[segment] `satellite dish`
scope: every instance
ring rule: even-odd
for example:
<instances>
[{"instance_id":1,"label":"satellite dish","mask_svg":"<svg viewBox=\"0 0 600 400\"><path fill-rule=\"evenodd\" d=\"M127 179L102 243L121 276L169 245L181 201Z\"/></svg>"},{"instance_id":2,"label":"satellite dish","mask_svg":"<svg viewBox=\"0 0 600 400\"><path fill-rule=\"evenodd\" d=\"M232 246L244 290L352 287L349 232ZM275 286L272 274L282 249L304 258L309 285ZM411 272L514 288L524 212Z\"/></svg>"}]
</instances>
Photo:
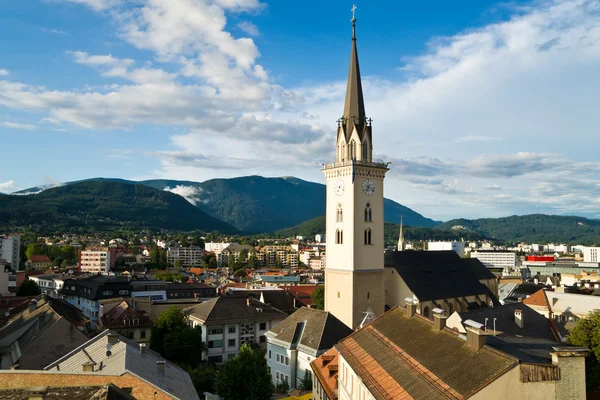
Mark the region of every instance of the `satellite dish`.
<instances>
[{"instance_id":1,"label":"satellite dish","mask_svg":"<svg viewBox=\"0 0 600 400\"><path fill-rule=\"evenodd\" d=\"M10 315L9 311L6 311L4 315L7 317Z\"/></svg>"}]
</instances>

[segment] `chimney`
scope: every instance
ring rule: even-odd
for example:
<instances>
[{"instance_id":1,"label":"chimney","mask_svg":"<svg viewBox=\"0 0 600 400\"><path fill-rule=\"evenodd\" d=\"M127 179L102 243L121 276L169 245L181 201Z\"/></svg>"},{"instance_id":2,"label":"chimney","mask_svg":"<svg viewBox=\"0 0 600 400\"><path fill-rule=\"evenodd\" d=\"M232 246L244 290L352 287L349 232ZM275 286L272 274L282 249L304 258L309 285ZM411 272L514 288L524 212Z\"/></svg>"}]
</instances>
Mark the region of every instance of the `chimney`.
<instances>
[{"instance_id":1,"label":"chimney","mask_svg":"<svg viewBox=\"0 0 600 400\"><path fill-rule=\"evenodd\" d=\"M145 354L146 350L146 344L142 343L141 343L139 345L140 350L140 354Z\"/></svg>"},{"instance_id":2,"label":"chimney","mask_svg":"<svg viewBox=\"0 0 600 400\"><path fill-rule=\"evenodd\" d=\"M446 313L443 309L438 308L434 308L432 312L433 312L434 316L434 324L435 330L440 331L444 329L446 325L446 321L448 317Z\"/></svg>"},{"instance_id":3,"label":"chimney","mask_svg":"<svg viewBox=\"0 0 600 400\"><path fill-rule=\"evenodd\" d=\"M119 335L113 332L111 332L107 334L107 338L108 344L112 345L110 346L117 344L119 341Z\"/></svg>"},{"instance_id":4,"label":"chimney","mask_svg":"<svg viewBox=\"0 0 600 400\"><path fill-rule=\"evenodd\" d=\"M484 325L475 321L471 320L465 320L464 323L466 331L467 342L467 346L474 350L478 350L482 348L486 343L486 335L483 329Z\"/></svg>"},{"instance_id":5,"label":"chimney","mask_svg":"<svg viewBox=\"0 0 600 400\"><path fill-rule=\"evenodd\" d=\"M406 313L409 318L415 315L416 313L416 306L414 303L414 302L413 298L405 298L406 306Z\"/></svg>"},{"instance_id":6,"label":"chimney","mask_svg":"<svg viewBox=\"0 0 600 400\"><path fill-rule=\"evenodd\" d=\"M93 372L94 370L94 363L90 361L87 361L82 364L82 368L83 372Z\"/></svg>"},{"instance_id":7,"label":"chimney","mask_svg":"<svg viewBox=\"0 0 600 400\"><path fill-rule=\"evenodd\" d=\"M248 306L252 305L251 304L251 300L249 296L246 300L247 307Z\"/></svg>"},{"instance_id":8,"label":"chimney","mask_svg":"<svg viewBox=\"0 0 600 400\"><path fill-rule=\"evenodd\" d=\"M524 325L523 316L523 311L519 309L515 309L514 312L514 320L518 327L522 329L523 329Z\"/></svg>"},{"instance_id":9,"label":"chimney","mask_svg":"<svg viewBox=\"0 0 600 400\"><path fill-rule=\"evenodd\" d=\"M37 308L37 300L33 299L29 302L29 306L28 309L29 313L30 313L34 312Z\"/></svg>"},{"instance_id":10,"label":"chimney","mask_svg":"<svg viewBox=\"0 0 600 400\"><path fill-rule=\"evenodd\" d=\"M158 360L157 362L156 360L157 368L159 372L160 373L164 374L165 370L165 366L166 362L163 360Z\"/></svg>"}]
</instances>

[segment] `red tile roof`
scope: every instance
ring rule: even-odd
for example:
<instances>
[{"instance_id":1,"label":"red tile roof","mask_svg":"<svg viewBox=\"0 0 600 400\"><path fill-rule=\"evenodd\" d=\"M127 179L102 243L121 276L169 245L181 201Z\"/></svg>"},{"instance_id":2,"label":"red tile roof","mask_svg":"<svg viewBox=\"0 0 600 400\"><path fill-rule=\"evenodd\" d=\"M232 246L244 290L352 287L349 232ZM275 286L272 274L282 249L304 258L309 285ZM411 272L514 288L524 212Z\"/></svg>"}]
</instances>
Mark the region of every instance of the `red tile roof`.
<instances>
[{"instance_id":1,"label":"red tile roof","mask_svg":"<svg viewBox=\"0 0 600 400\"><path fill-rule=\"evenodd\" d=\"M30 257L30 261L34 262L45 263L51 262L51 261L47 255L33 255Z\"/></svg>"},{"instance_id":2,"label":"red tile roof","mask_svg":"<svg viewBox=\"0 0 600 400\"><path fill-rule=\"evenodd\" d=\"M332 348L310 363L311 367L326 393L328 398L332 400L337 400L338 396L338 360L339 352L334 348Z\"/></svg>"},{"instance_id":3,"label":"red tile roof","mask_svg":"<svg viewBox=\"0 0 600 400\"><path fill-rule=\"evenodd\" d=\"M540 290L524 300L523 299L523 304L526 304L530 306L537 306L550 308L550 305L544 289L540 289Z\"/></svg>"}]
</instances>

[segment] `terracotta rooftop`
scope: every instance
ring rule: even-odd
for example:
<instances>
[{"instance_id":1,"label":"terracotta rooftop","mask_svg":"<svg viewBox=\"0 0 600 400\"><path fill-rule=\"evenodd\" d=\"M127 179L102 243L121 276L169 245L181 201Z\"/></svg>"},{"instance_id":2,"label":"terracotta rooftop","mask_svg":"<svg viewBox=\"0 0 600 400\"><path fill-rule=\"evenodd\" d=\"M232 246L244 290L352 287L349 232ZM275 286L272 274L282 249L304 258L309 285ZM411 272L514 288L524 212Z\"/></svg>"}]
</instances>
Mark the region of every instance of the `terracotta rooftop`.
<instances>
[{"instance_id":1,"label":"terracotta rooftop","mask_svg":"<svg viewBox=\"0 0 600 400\"><path fill-rule=\"evenodd\" d=\"M311 367L326 393L328 398L331 400L336 400L338 397L338 352L334 347L325 353L320 357L314 360L310 363Z\"/></svg>"},{"instance_id":2,"label":"terracotta rooftop","mask_svg":"<svg viewBox=\"0 0 600 400\"><path fill-rule=\"evenodd\" d=\"M436 331L432 322L420 316L407 317L404 309L396 307L336 345L336 349L359 377L376 399L380 400L409 398L438 399L456 399L468 397L501 376L509 369L518 365L517 359L486 346L477 351L466 345L466 341L447 328L441 331Z\"/></svg>"},{"instance_id":3,"label":"terracotta rooftop","mask_svg":"<svg viewBox=\"0 0 600 400\"><path fill-rule=\"evenodd\" d=\"M523 300L523 303L528 305L531 306L537 306L546 307L550 309L550 305L544 289L539 290L529 297Z\"/></svg>"},{"instance_id":4,"label":"terracotta rooftop","mask_svg":"<svg viewBox=\"0 0 600 400\"><path fill-rule=\"evenodd\" d=\"M50 258L46 255L32 255L29 259L33 262L41 262L46 263L51 262Z\"/></svg>"}]
</instances>

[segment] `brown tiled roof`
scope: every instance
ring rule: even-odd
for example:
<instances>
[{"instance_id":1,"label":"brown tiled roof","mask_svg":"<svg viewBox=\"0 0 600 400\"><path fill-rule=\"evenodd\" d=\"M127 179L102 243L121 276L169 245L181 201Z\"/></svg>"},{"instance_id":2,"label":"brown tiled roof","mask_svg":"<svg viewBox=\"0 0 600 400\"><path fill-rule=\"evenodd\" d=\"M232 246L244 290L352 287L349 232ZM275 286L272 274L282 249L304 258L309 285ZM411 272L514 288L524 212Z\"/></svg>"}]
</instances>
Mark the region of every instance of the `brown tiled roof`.
<instances>
[{"instance_id":1,"label":"brown tiled roof","mask_svg":"<svg viewBox=\"0 0 600 400\"><path fill-rule=\"evenodd\" d=\"M466 346L466 341L447 328L441 331L435 330L432 322L420 316L407 317L404 309L396 307L342 341L336 347L341 355L366 385L376 399L397 399L402 398L443 399L468 397L496 379L518 363L516 359L486 346L477 351Z\"/></svg>"},{"instance_id":2,"label":"brown tiled roof","mask_svg":"<svg viewBox=\"0 0 600 400\"><path fill-rule=\"evenodd\" d=\"M110 329L119 329L136 328L151 327L153 323L150 318L143 313L129 306L126 301L122 301L119 305L115 307L102 316L101 320L103 328Z\"/></svg>"},{"instance_id":3,"label":"brown tiled roof","mask_svg":"<svg viewBox=\"0 0 600 400\"><path fill-rule=\"evenodd\" d=\"M316 377L325 391L329 400L337 400L338 396L338 352L334 347L322 355L311 362L310 365Z\"/></svg>"},{"instance_id":4,"label":"brown tiled roof","mask_svg":"<svg viewBox=\"0 0 600 400\"><path fill-rule=\"evenodd\" d=\"M29 259L33 262L42 262L46 263L51 262L50 258L46 255L32 255Z\"/></svg>"},{"instance_id":5,"label":"brown tiled roof","mask_svg":"<svg viewBox=\"0 0 600 400\"><path fill-rule=\"evenodd\" d=\"M523 303L528 305L531 306L537 306L550 308L550 305L544 289L540 289L532 295L527 298L523 300Z\"/></svg>"}]
</instances>

